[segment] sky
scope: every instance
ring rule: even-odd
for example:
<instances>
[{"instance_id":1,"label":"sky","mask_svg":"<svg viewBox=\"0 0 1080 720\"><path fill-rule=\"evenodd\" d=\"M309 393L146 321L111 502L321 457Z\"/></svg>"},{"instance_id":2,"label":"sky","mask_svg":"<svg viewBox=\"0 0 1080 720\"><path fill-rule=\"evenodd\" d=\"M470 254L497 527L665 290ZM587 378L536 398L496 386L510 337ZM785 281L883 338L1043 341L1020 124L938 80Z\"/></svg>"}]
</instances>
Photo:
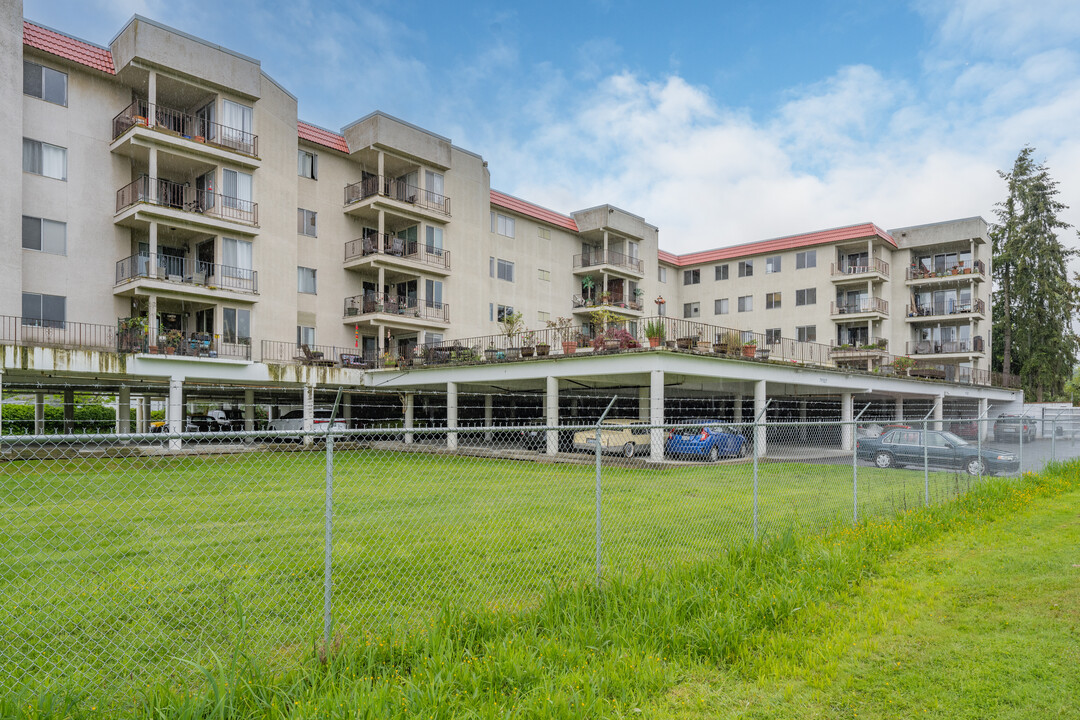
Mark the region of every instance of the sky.
<instances>
[{"instance_id":1,"label":"sky","mask_svg":"<svg viewBox=\"0 0 1080 720\"><path fill-rule=\"evenodd\" d=\"M620 2L616 0L552 0L540 3L265 0L163 2L159 0L23 0L26 18L105 45L135 12L260 60L263 70L298 97L300 119L335 130L377 108L448 138L488 160L493 187L564 213L610 202L659 226L661 249L686 252L870 221L887 229L977 215L993 221L994 206L1007 192L997 170L1008 170L1022 146L1030 144L1058 182L1067 222L1080 226L1080 1L917 0L903 4L864 0L805 2ZM1080 247L1074 229L1061 236L1066 245Z\"/></svg>"}]
</instances>

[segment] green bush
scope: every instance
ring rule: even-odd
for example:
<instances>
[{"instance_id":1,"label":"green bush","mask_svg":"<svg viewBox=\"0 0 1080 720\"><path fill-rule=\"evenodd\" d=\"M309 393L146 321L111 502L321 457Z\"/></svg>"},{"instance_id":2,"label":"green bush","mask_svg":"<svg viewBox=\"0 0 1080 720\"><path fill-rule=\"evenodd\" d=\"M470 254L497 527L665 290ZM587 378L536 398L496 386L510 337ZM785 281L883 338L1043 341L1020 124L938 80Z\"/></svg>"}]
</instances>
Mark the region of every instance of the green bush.
<instances>
[{"instance_id":1,"label":"green bush","mask_svg":"<svg viewBox=\"0 0 1080 720\"><path fill-rule=\"evenodd\" d=\"M111 432L115 429L116 415L112 407L94 404L75 406L73 433L90 433ZM2 423L2 434L7 435L34 434L34 406L25 404L5 404L3 408ZM63 408L47 405L44 408L44 433L49 434L63 434L64 416Z\"/></svg>"}]
</instances>

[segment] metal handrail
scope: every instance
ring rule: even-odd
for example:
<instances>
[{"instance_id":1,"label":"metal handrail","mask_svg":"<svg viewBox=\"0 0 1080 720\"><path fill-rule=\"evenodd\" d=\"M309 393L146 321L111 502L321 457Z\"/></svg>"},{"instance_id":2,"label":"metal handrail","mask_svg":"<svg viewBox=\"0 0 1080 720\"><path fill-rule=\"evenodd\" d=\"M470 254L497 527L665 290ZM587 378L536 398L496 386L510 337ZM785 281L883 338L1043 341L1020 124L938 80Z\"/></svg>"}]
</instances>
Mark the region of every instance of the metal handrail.
<instances>
[{"instance_id":1,"label":"metal handrail","mask_svg":"<svg viewBox=\"0 0 1080 720\"><path fill-rule=\"evenodd\" d=\"M143 175L117 191L116 208L117 213L137 204L142 203L198 214L203 214L225 220L258 226L258 204L254 202L194 188L187 185L163 179L152 178Z\"/></svg>"},{"instance_id":2,"label":"metal handrail","mask_svg":"<svg viewBox=\"0 0 1080 720\"><path fill-rule=\"evenodd\" d=\"M643 274L643 260L611 249L606 251L602 248L598 248L592 251L575 255L573 259L574 268L586 268L606 264L631 270L639 274Z\"/></svg>"},{"instance_id":3,"label":"metal handrail","mask_svg":"<svg viewBox=\"0 0 1080 720\"><path fill-rule=\"evenodd\" d=\"M140 278L155 279L194 285L215 289L223 289L254 294L258 294L258 273L254 270L160 254L155 255L146 254L134 255L116 262L116 286Z\"/></svg>"},{"instance_id":4,"label":"metal handrail","mask_svg":"<svg viewBox=\"0 0 1080 720\"><path fill-rule=\"evenodd\" d=\"M450 269L450 251L416 240L409 240L388 234L371 233L360 238L346 242L344 252L344 261L375 255L382 255L413 260L435 266Z\"/></svg>"},{"instance_id":5,"label":"metal handrail","mask_svg":"<svg viewBox=\"0 0 1080 720\"><path fill-rule=\"evenodd\" d=\"M831 315L836 315L878 312L888 314L888 302L882 298L874 297L869 297L856 302L839 303L835 302L831 303Z\"/></svg>"},{"instance_id":6,"label":"metal handrail","mask_svg":"<svg viewBox=\"0 0 1080 720\"><path fill-rule=\"evenodd\" d=\"M414 205L449 216L451 212L450 198L432 191L408 184L401 180L382 176L369 175L357 182L346 185L344 191L344 204L349 205L376 196L386 197L404 203Z\"/></svg>"},{"instance_id":7,"label":"metal handrail","mask_svg":"<svg viewBox=\"0 0 1080 720\"><path fill-rule=\"evenodd\" d=\"M874 257L869 259L868 264L848 263L849 262L832 263L831 268L831 272L834 277L841 276L859 275L874 272L888 276L890 269L889 263L879 258Z\"/></svg>"},{"instance_id":8,"label":"metal handrail","mask_svg":"<svg viewBox=\"0 0 1080 720\"><path fill-rule=\"evenodd\" d=\"M449 305L446 303L389 293L367 293L345 298L343 315L347 317L381 313L449 322Z\"/></svg>"},{"instance_id":9,"label":"metal handrail","mask_svg":"<svg viewBox=\"0 0 1080 720\"><path fill-rule=\"evenodd\" d=\"M131 128L138 126L147 127L170 132L195 142L204 142L215 146L253 156L258 156L258 135L215 122L211 122L182 111L150 103L146 100L139 99L134 101L113 118L113 139L117 138Z\"/></svg>"}]
</instances>

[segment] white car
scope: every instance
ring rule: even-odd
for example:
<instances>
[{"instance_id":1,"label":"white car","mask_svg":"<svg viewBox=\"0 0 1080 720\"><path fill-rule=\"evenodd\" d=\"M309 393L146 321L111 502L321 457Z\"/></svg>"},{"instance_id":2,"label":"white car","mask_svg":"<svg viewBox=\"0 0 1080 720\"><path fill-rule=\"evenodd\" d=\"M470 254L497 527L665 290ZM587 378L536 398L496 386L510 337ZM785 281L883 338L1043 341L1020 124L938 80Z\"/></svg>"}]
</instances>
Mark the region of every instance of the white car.
<instances>
[{"instance_id":1,"label":"white car","mask_svg":"<svg viewBox=\"0 0 1080 720\"><path fill-rule=\"evenodd\" d=\"M269 422L268 429L272 431L293 431L302 432L304 428L304 415L303 410L293 410ZM314 411L313 428L317 440L320 434L331 430L335 432L335 437L341 437L336 433L347 431L347 425L343 419L339 418L334 419L332 427L328 427L332 414L331 410L318 410ZM296 438L302 440L302 434Z\"/></svg>"}]
</instances>

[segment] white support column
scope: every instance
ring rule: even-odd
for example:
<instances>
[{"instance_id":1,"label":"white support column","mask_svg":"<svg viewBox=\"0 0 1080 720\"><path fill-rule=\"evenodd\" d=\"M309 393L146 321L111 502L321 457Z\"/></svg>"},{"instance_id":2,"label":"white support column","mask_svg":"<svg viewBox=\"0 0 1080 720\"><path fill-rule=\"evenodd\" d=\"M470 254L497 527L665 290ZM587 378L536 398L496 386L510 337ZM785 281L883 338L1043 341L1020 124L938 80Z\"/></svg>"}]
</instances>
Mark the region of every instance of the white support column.
<instances>
[{"instance_id":1,"label":"white support column","mask_svg":"<svg viewBox=\"0 0 1080 720\"><path fill-rule=\"evenodd\" d=\"M800 427L799 432L800 442L808 442L808 428L806 425L808 404L807 400L799 400L799 417Z\"/></svg>"},{"instance_id":2,"label":"white support column","mask_svg":"<svg viewBox=\"0 0 1080 720\"><path fill-rule=\"evenodd\" d=\"M992 425L988 420L989 402L987 398L980 398L978 402L978 417L982 419L977 423L977 432L982 433L983 439L990 439L990 435L988 432Z\"/></svg>"},{"instance_id":3,"label":"white support column","mask_svg":"<svg viewBox=\"0 0 1080 720\"><path fill-rule=\"evenodd\" d=\"M493 395L487 393L484 397L484 428L490 428L493 426ZM494 434L489 430L484 433L485 441L490 442L494 439Z\"/></svg>"},{"instance_id":4,"label":"white support column","mask_svg":"<svg viewBox=\"0 0 1080 720\"><path fill-rule=\"evenodd\" d=\"M378 236L376 239L376 247L380 253L384 248L383 245L383 236L385 232L385 218L384 211L380 209L377 215L377 226ZM378 292L382 292L381 284Z\"/></svg>"},{"instance_id":5,"label":"white support column","mask_svg":"<svg viewBox=\"0 0 1080 720\"><path fill-rule=\"evenodd\" d=\"M903 423L905 419L904 404L904 397L897 397L895 401L895 414L894 418L898 423Z\"/></svg>"},{"instance_id":6,"label":"white support column","mask_svg":"<svg viewBox=\"0 0 1080 720\"><path fill-rule=\"evenodd\" d=\"M136 397L135 404L136 415L135 424L135 429L136 433L142 433L147 431L144 428L147 416L145 403L146 397L141 395Z\"/></svg>"},{"instance_id":7,"label":"white support column","mask_svg":"<svg viewBox=\"0 0 1080 720\"><path fill-rule=\"evenodd\" d=\"M942 419L943 421L943 395L939 395L934 398L933 413L934 422L933 427L935 431L941 431L943 428Z\"/></svg>"},{"instance_id":8,"label":"white support column","mask_svg":"<svg viewBox=\"0 0 1080 720\"><path fill-rule=\"evenodd\" d=\"M557 377L548 376L546 380L546 411L545 424L550 427L558 426L559 422L559 381ZM559 448L559 434L557 430L548 430L546 434L546 453L551 456L557 455Z\"/></svg>"},{"instance_id":9,"label":"white support column","mask_svg":"<svg viewBox=\"0 0 1080 720\"><path fill-rule=\"evenodd\" d=\"M148 345L157 346L159 333L157 305L157 298L156 294L150 293L148 300ZM151 263L156 262L151 255Z\"/></svg>"},{"instance_id":10,"label":"white support column","mask_svg":"<svg viewBox=\"0 0 1080 720\"><path fill-rule=\"evenodd\" d=\"M377 154L377 170L379 178L381 179L384 173L384 165L385 161L384 152L380 149ZM381 217L381 211L380 214Z\"/></svg>"},{"instance_id":11,"label":"white support column","mask_svg":"<svg viewBox=\"0 0 1080 720\"><path fill-rule=\"evenodd\" d=\"M841 393L841 449L850 451L853 447L853 441L854 433L852 423L854 415L853 412L853 393L849 391Z\"/></svg>"},{"instance_id":12,"label":"white support column","mask_svg":"<svg viewBox=\"0 0 1080 720\"><path fill-rule=\"evenodd\" d=\"M42 434L45 432L44 417L44 392L36 392L34 402L34 434Z\"/></svg>"},{"instance_id":13,"label":"white support column","mask_svg":"<svg viewBox=\"0 0 1080 720\"><path fill-rule=\"evenodd\" d=\"M767 452L767 429L765 424L767 420L767 415L762 412L766 405L766 380L759 380L754 382L754 416L758 423L756 430L756 445L758 457L764 457Z\"/></svg>"},{"instance_id":14,"label":"white support column","mask_svg":"<svg viewBox=\"0 0 1080 720\"><path fill-rule=\"evenodd\" d=\"M458 433L455 431L458 425L458 387L456 382L447 382L447 389L446 401L447 409L447 418L446 422L448 430L447 435L447 450L456 450L458 446Z\"/></svg>"},{"instance_id":15,"label":"white support column","mask_svg":"<svg viewBox=\"0 0 1080 720\"><path fill-rule=\"evenodd\" d=\"M665 421L665 376L663 370L653 370L650 374L649 424L656 426L662 425ZM665 429L661 427L655 427L650 430L650 461L659 463L664 460Z\"/></svg>"},{"instance_id":16,"label":"white support column","mask_svg":"<svg viewBox=\"0 0 1080 720\"><path fill-rule=\"evenodd\" d=\"M248 389L244 391L244 406L243 410L244 422L244 427L245 431L250 432L254 431L255 427L255 403L254 390Z\"/></svg>"},{"instance_id":17,"label":"white support column","mask_svg":"<svg viewBox=\"0 0 1080 720\"><path fill-rule=\"evenodd\" d=\"M118 394L116 428L117 434L129 434L131 431L130 408L131 410L130 395L130 388L126 386L121 386Z\"/></svg>"},{"instance_id":18,"label":"white support column","mask_svg":"<svg viewBox=\"0 0 1080 720\"><path fill-rule=\"evenodd\" d=\"M314 431L314 404L315 386L311 384L306 384L302 390L302 400L303 422L302 427L305 434L302 439L303 445L311 445L313 442L313 437L310 433Z\"/></svg>"},{"instance_id":19,"label":"white support column","mask_svg":"<svg viewBox=\"0 0 1080 720\"><path fill-rule=\"evenodd\" d=\"M735 396L734 400L733 417L733 422L737 424L743 422L743 397L740 390Z\"/></svg>"},{"instance_id":20,"label":"white support column","mask_svg":"<svg viewBox=\"0 0 1080 720\"><path fill-rule=\"evenodd\" d=\"M3 428L3 368L4 367L0 366L0 436L2 436ZM2 446L0 446L0 451L2 451Z\"/></svg>"},{"instance_id":21,"label":"white support column","mask_svg":"<svg viewBox=\"0 0 1080 720\"><path fill-rule=\"evenodd\" d=\"M158 159L156 147L151 145L148 149L148 177L147 182L149 186L147 190L152 203L157 199L158 191Z\"/></svg>"},{"instance_id":22,"label":"white support column","mask_svg":"<svg viewBox=\"0 0 1080 720\"><path fill-rule=\"evenodd\" d=\"M63 426L65 434L70 434L74 432L74 412L75 406L74 391L70 389L65 389L63 395Z\"/></svg>"},{"instance_id":23,"label":"white support column","mask_svg":"<svg viewBox=\"0 0 1080 720\"><path fill-rule=\"evenodd\" d=\"M168 429L170 434L177 434L183 430L183 377L170 377L167 416ZM169 439L169 449L176 452L182 448L182 441L178 438Z\"/></svg>"},{"instance_id":24,"label":"white support column","mask_svg":"<svg viewBox=\"0 0 1080 720\"><path fill-rule=\"evenodd\" d=\"M404 407L404 428L411 431L414 427L415 403L415 394L411 393L406 393ZM411 445L414 441L414 434L408 431L404 436L404 442Z\"/></svg>"},{"instance_id":25,"label":"white support column","mask_svg":"<svg viewBox=\"0 0 1080 720\"><path fill-rule=\"evenodd\" d=\"M643 386L639 388L638 408L639 412L639 420L647 422L650 418L650 387Z\"/></svg>"},{"instance_id":26,"label":"white support column","mask_svg":"<svg viewBox=\"0 0 1080 720\"><path fill-rule=\"evenodd\" d=\"M149 70L147 79L148 85L147 96L149 104L156 105L156 71L152 70ZM147 110L151 113L151 119L153 116L152 111Z\"/></svg>"},{"instance_id":27,"label":"white support column","mask_svg":"<svg viewBox=\"0 0 1080 720\"><path fill-rule=\"evenodd\" d=\"M352 428L352 400L351 393L347 392L342 392L342 400L341 415L345 422L347 428Z\"/></svg>"}]
</instances>

